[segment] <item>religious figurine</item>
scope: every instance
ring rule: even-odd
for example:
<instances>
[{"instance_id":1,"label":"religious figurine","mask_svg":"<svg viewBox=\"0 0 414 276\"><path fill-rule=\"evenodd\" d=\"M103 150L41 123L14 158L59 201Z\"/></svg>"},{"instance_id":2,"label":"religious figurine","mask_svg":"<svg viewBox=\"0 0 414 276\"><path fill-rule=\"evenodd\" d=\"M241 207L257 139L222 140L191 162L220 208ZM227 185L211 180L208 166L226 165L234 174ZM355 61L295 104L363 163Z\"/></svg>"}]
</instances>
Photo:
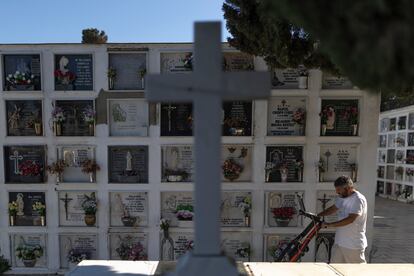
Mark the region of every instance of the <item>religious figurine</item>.
<instances>
[{"instance_id":1,"label":"religious figurine","mask_svg":"<svg viewBox=\"0 0 414 276\"><path fill-rule=\"evenodd\" d=\"M18 124L20 119L20 114L21 108L19 108L16 104L14 107L14 111L12 112L8 112L8 119L9 127L13 129L17 129L18 128Z\"/></svg>"},{"instance_id":2,"label":"religious figurine","mask_svg":"<svg viewBox=\"0 0 414 276\"><path fill-rule=\"evenodd\" d=\"M64 56L62 56L59 61L59 70L65 75L68 71L69 73L69 69L67 69L67 65L69 64L69 59Z\"/></svg>"},{"instance_id":3,"label":"religious figurine","mask_svg":"<svg viewBox=\"0 0 414 276\"><path fill-rule=\"evenodd\" d=\"M336 114L334 108L332 107L328 107L328 113L326 125L326 129L331 130L333 130L335 127Z\"/></svg>"},{"instance_id":4,"label":"religious figurine","mask_svg":"<svg viewBox=\"0 0 414 276\"><path fill-rule=\"evenodd\" d=\"M25 196L21 193L18 193L17 195L16 202L18 206L17 211L17 216L23 216L24 214L24 202L23 197Z\"/></svg>"},{"instance_id":5,"label":"religious figurine","mask_svg":"<svg viewBox=\"0 0 414 276\"><path fill-rule=\"evenodd\" d=\"M128 151L126 155L126 169L124 170L128 171L132 171L132 155L130 151Z\"/></svg>"}]
</instances>

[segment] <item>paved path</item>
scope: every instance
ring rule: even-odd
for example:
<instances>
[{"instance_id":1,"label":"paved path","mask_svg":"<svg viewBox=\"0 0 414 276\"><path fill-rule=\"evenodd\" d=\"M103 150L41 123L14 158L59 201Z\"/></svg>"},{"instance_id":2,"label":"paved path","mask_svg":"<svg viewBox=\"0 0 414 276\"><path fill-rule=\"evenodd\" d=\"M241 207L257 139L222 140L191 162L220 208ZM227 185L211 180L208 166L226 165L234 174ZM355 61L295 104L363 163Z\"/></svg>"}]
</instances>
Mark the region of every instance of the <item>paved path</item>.
<instances>
[{"instance_id":1,"label":"paved path","mask_svg":"<svg viewBox=\"0 0 414 276\"><path fill-rule=\"evenodd\" d=\"M369 260L373 263L414 263L414 205L403 203L397 201L376 197L374 223L373 249Z\"/></svg>"}]
</instances>

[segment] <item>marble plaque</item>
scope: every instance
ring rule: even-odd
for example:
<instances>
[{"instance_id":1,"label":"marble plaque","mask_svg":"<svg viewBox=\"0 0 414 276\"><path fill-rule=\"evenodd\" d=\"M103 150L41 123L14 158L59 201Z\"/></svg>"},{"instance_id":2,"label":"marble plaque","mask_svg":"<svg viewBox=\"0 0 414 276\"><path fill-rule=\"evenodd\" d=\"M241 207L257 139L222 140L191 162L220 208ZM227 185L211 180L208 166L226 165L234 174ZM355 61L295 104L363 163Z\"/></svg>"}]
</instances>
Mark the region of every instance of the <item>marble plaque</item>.
<instances>
[{"instance_id":1,"label":"marble plaque","mask_svg":"<svg viewBox=\"0 0 414 276\"><path fill-rule=\"evenodd\" d=\"M85 116L85 112L89 110L94 109L94 104L92 100L59 100L55 102L55 106L62 108L65 119L62 125L62 136L93 136L94 134L93 127L91 131L89 124L86 120Z\"/></svg>"},{"instance_id":2,"label":"marble plaque","mask_svg":"<svg viewBox=\"0 0 414 276\"><path fill-rule=\"evenodd\" d=\"M274 89L298 89L299 84L298 79L300 73L300 69L290 68L286 68L284 69L278 68L274 70L273 69L271 81L273 90Z\"/></svg>"},{"instance_id":3,"label":"marble plaque","mask_svg":"<svg viewBox=\"0 0 414 276\"><path fill-rule=\"evenodd\" d=\"M224 252L224 254L232 258L237 261L241 261L246 262L250 261L251 255L251 233L247 232L221 232L221 247Z\"/></svg>"},{"instance_id":4,"label":"marble plaque","mask_svg":"<svg viewBox=\"0 0 414 276\"><path fill-rule=\"evenodd\" d=\"M406 153L406 164L408 164L413 165L414 163L414 150L407 150Z\"/></svg>"},{"instance_id":5,"label":"marble plaque","mask_svg":"<svg viewBox=\"0 0 414 276\"><path fill-rule=\"evenodd\" d=\"M385 178L385 166L378 166L377 173L377 177L380 178Z\"/></svg>"},{"instance_id":6,"label":"marble plaque","mask_svg":"<svg viewBox=\"0 0 414 276\"><path fill-rule=\"evenodd\" d=\"M335 200L337 196L336 191L332 190L324 190L322 191L317 191L317 197L316 214L317 214L325 210L335 204ZM331 214L333 215L325 216L324 218L326 222L334 222L338 220L337 215L338 214Z\"/></svg>"},{"instance_id":7,"label":"marble plaque","mask_svg":"<svg viewBox=\"0 0 414 276\"><path fill-rule=\"evenodd\" d=\"M390 124L389 118L384 118L380 120L380 132L387 132L389 128L389 122ZM414 117L413 118L414 120Z\"/></svg>"},{"instance_id":8,"label":"marble plaque","mask_svg":"<svg viewBox=\"0 0 414 276\"><path fill-rule=\"evenodd\" d=\"M300 206L298 201L297 194L302 195L303 197L303 192L289 191L282 192L267 192L266 203L267 209L266 224L270 227L301 227L303 224L303 217L299 215Z\"/></svg>"},{"instance_id":9,"label":"marble plaque","mask_svg":"<svg viewBox=\"0 0 414 276\"><path fill-rule=\"evenodd\" d=\"M188 251L193 249L194 247L194 234L190 232L179 232L181 233L174 232L170 232L170 236L172 240L173 246L173 261L177 260ZM169 256L165 256L162 259L163 255L167 255L167 252L169 248L163 248L165 249L161 251L161 259L165 260L169 260L165 257L171 257Z\"/></svg>"},{"instance_id":10,"label":"marble plaque","mask_svg":"<svg viewBox=\"0 0 414 276\"><path fill-rule=\"evenodd\" d=\"M194 211L194 197L192 192L161 192L161 218L169 220L171 227L193 227Z\"/></svg>"},{"instance_id":11,"label":"marble plaque","mask_svg":"<svg viewBox=\"0 0 414 276\"><path fill-rule=\"evenodd\" d=\"M109 183L148 183L148 146L108 146L108 165Z\"/></svg>"},{"instance_id":12,"label":"marble plaque","mask_svg":"<svg viewBox=\"0 0 414 276\"><path fill-rule=\"evenodd\" d=\"M161 73L187 73L192 71L193 69L193 53L191 52L172 52L168 53L161 53L160 55L160 59L161 65L160 67Z\"/></svg>"},{"instance_id":13,"label":"marble plaque","mask_svg":"<svg viewBox=\"0 0 414 276\"><path fill-rule=\"evenodd\" d=\"M222 182L247 182L251 181L252 177L252 167L253 147L250 145L236 145L234 144L230 145L222 145Z\"/></svg>"},{"instance_id":14,"label":"marble plaque","mask_svg":"<svg viewBox=\"0 0 414 276\"><path fill-rule=\"evenodd\" d=\"M395 147L396 145L396 135L394 134L388 134L388 147Z\"/></svg>"},{"instance_id":15,"label":"marble plaque","mask_svg":"<svg viewBox=\"0 0 414 276\"><path fill-rule=\"evenodd\" d=\"M109 53L109 68L114 69L116 73L116 77L113 83L113 87L109 90L139 90L144 89L145 83L144 79L147 67L147 53Z\"/></svg>"},{"instance_id":16,"label":"marble plaque","mask_svg":"<svg viewBox=\"0 0 414 276\"><path fill-rule=\"evenodd\" d=\"M266 151L266 167L265 178L266 182L300 182L302 181L301 177L302 171L295 167L296 162L299 162L303 160L303 146L267 146Z\"/></svg>"},{"instance_id":17,"label":"marble plaque","mask_svg":"<svg viewBox=\"0 0 414 276\"><path fill-rule=\"evenodd\" d=\"M407 144L409 147L414 146L414 132L409 132L408 134L407 143L409 144Z\"/></svg>"},{"instance_id":18,"label":"marble plaque","mask_svg":"<svg viewBox=\"0 0 414 276\"><path fill-rule=\"evenodd\" d=\"M357 164L357 151L358 147L356 145L346 144L326 144L320 146L320 157L324 162L325 170L323 180L327 182L334 181L339 177L343 175L347 176L352 177L352 173L351 164Z\"/></svg>"},{"instance_id":19,"label":"marble plaque","mask_svg":"<svg viewBox=\"0 0 414 276\"><path fill-rule=\"evenodd\" d=\"M390 118L389 121L389 130L387 131L395 131L396 129L396 118Z\"/></svg>"},{"instance_id":20,"label":"marble plaque","mask_svg":"<svg viewBox=\"0 0 414 276\"><path fill-rule=\"evenodd\" d=\"M54 70L55 89L56 91L75 90L80 90L93 91L93 56L90 54L67 54L65 55L55 55L55 72Z\"/></svg>"},{"instance_id":21,"label":"marble plaque","mask_svg":"<svg viewBox=\"0 0 414 276\"><path fill-rule=\"evenodd\" d=\"M143 100L131 99L118 99L114 100L109 100L109 116L110 136L148 136L149 118L149 107L147 102Z\"/></svg>"},{"instance_id":22,"label":"marble plaque","mask_svg":"<svg viewBox=\"0 0 414 276\"><path fill-rule=\"evenodd\" d=\"M407 116L402 116L398 118L398 130L405 130L407 127Z\"/></svg>"},{"instance_id":23,"label":"marble plaque","mask_svg":"<svg viewBox=\"0 0 414 276\"><path fill-rule=\"evenodd\" d=\"M406 146L405 141L406 143L406 134L405 132L403 133L398 133L397 136L396 140L395 143L396 141L396 146L399 147L404 147Z\"/></svg>"},{"instance_id":24,"label":"marble plaque","mask_svg":"<svg viewBox=\"0 0 414 276\"><path fill-rule=\"evenodd\" d=\"M386 158L387 151L385 150L379 150L378 153L378 162L381 163L386 163L387 159Z\"/></svg>"},{"instance_id":25,"label":"marble plaque","mask_svg":"<svg viewBox=\"0 0 414 276\"><path fill-rule=\"evenodd\" d=\"M3 70L4 90L9 91L20 91L41 90L41 59L39 54L13 54L11 55L3 55Z\"/></svg>"},{"instance_id":26,"label":"marble plaque","mask_svg":"<svg viewBox=\"0 0 414 276\"><path fill-rule=\"evenodd\" d=\"M47 238L46 234L38 233L14 233L10 235L11 247L11 251L12 265L15 267L25 267L23 260L18 257L19 249L23 249L29 250L38 249L39 254L34 266L36 268L47 268L47 241L46 243Z\"/></svg>"},{"instance_id":27,"label":"marble plaque","mask_svg":"<svg viewBox=\"0 0 414 276\"><path fill-rule=\"evenodd\" d=\"M241 191L222 191L220 211L221 211L221 227L250 227L250 222L251 207L252 197L251 192ZM250 211L246 211L246 215L244 212L244 208L242 207L247 207L250 202ZM248 217L247 222L246 221L246 216Z\"/></svg>"},{"instance_id":28,"label":"marble plaque","mask_svg":"<svg viewBox=\"0 0 414 276\"><path fill-rule=\"evenodd\" d=\"M40 215L37 211L33 210L33 206L37 201L45 205L45 192L9 192L9 203L15 202L17 205L17 213L15 219L14 226L41 226L41 220ZM46 224L46 217L45 220L45 226Z\"/></svg>"},{"instance_id":29,"label":"marble plaque","mask_svg":"<svg viewBox=\"0 0 414 276\"><path fill-rule=\"evenodd\" d=\"M67 165L65 168L63 175L63 182L72 182L79 183L90 182L88 174L82 172L82 163L90 159L92 160L95 159L95 146L88 146L84 145L74 146L65 145L65 146L57 146L58 156L58 160L64 160Z\"/></svg>"},{"instance_id":30,"label":"marble plaque","mask_svg":"<svg viewBox=\"0 0 414 276\"><path fill-rule=\"evenodd\" d=\"M161 136L191 136L193 131L193 110L192 104L186 103L179 103L177 104L171 103L167 104L161 104L160 132Z\"/></svg>"},{"instance_id":31,"label":"marble plaque","mask_svg":"<svg viewBox=\"0 0 414 276\"><path fill-rule=\"evenodd\" d=\"M240 101L233 101L231 102L224 102L223 106L222 136L252 136L252 102Z\"/></svg>"},{"instance_id":32,"label":"marble plaque","mask_svg":"<svg viewBox=\"0 0 414 276\"><path fill-rule=\"evenodd\" d=\"M148 226L148 192L110 192L110 225L113 226Z\"/></svg>"},{"instance_id":33,"label":"marble plaque","mask_svg":"<svg viewBox=\"0 0 414 276\"><path fill-rule=\"evenodd\" d=\"M395 172L395 167L393 166L388 166L387 164L386 169L386 179L390 180L394 180Z\"/></svg>"},{"instance_id":34,"label":"marble plaque","mask_svg":"<svg viewBox=\"0 0 414 276\"><path fill-rule=\"evenodd\" d=\"M392 193L392 191L393 183L387 182L386 185L386 190L385 194L387 195L391 195Z\"/></svg>"},{"instance_id":35,"label":"marble plaque","mask_svg":"<svg viewBox=\"0 0 414 276\"><path fill-rule=\"evenodd\" d=\"M405 154L404 150L396 150L395 156L395 160L397 164L403 164L405 161Z\"/></svg>"},{"instance_id":36,"label":"marble plaque","mask_svg":"<svg viewBox=\"0 0 414 276\"><path fill-rule=\"evenodd\" d=\"M45 162L46 158L45 154L46 150L46 146L4 146L4 153L5 183L43 183L45 180Z\"/></svg>"},{"instance_id":37,"label":"marble plaque","mask_svg":"<svg viewBox=\"0 0 414 276\"><path fill-rule=\"evenodd\" d=\"M6 100L7 132L7 136L43 136L42 115L42 100Z\"/></svg>"},{"instance_id":38,"label":"marble plaque","mask_svg":"<svg viewBox=\"0 0 414 276\"><path fill-rule=\"evenodd\" d=\"M346 99L337 99L333 100L329 99L322 99L322 110L330 110L330 113L327 115L326 130L325 136L353 136L353 130L351 122L346 114L349 109L355 108L359 114L359 103L357 99L348 100ZM321 127L321 135L323 134ZM323 123L321 120L321 126Z\"/></svg>"},{"instance_id":39,"label":"marble plaque","mask_svg":"<svg viewBox=\"0 0 414 276\"><path fill-rule=\"evenodd\" d=\"M99 258L98 253L98 242L97 235L91 234L84 234L79 233L75 234L59 234L60 252L60 264L61 268L71 268L77 265L80 261L85 260L95 260Z\"/></svg>"},{"instance_id":40,"label":"marble plaque","mask_svg":"<svg viewBox=\"0 0 414 276\"><path fill-rule=\"evenodd\" d=\"M94 192L96 196L96 192L90 191L58 191L59 209L59 226L86 226L85 219L85 213L82 207L82 203L86 200L85 194L90 197ZM100 206L98 201L97 209L96 220L98 218L98 214Z\"/></svg>"},{"instance_id":41,"label":"marble plaque","mask_svg":"<svg viewBox=\"0 0 414 276\"><path fill-rule=\"evenodd\" d=\"M323 89L353 89L353 85L350 80L346 77L342 76L335 76L328 73L323 73L322 86Z\"/></svg>"},{"instance_id":42,"label":"marble plaque","mask_svg":"<svg viewBox=\"0 0 414 276\"><path fill-rule=\"evenodd\" d=\"M253 56L250 55L245 53L239 52L223 52L223 70L226 71L253 71L254 69L254 63Z\"/></svg>"},{"instance_id":43,"label":"marble plaque","mask_svg":"<svg viewBox=\"0 0 414 276\"><path fill-rule=\"evenodd\" d=\"M387 163L390 164L396 163L395 162L395 149L388 149L387 152Z\"/></svg>"},{"instance_id":44,"label":"marble plaque","mask_svg":"<svg viewBox=\"0 0 414 276\"><path fill-rule=\"evenodd\" d=\"M385 135L379 135L379 147L381 148L385 148L387 144L387 136Z\"/></svg>"},{"instance_id":45,"label":"marble plaque","mask_svg":"<svg viewBox=\"0 0 414 276\"><path fill-rule=\"evenodd\" d=\"M113 260L148 260L148 234L144 233L135 232L131 233L109 233L110 249L110 259Z\"/></svg>"},{"instance_id":46,"label":"marble plaque","mask_svg":"<svg viewBox=\"0 0 414 276\"><path fill-rule=\"evenodd\" d=\"M384 182L382 181L377 181L377 193L380 194L384 194L385 186Z\"/></svg>"},{"instance_id":47,"label":"marble plaque","mask_svg":"<svg viewBox=\"0 0 414 276\"><path fill-rule=\"evenodd\" d=\"M270 136L301 136L305 135L306 117L306 98L291 97L277 98L273 97L268 102L268 112L267 135Z\"/></svg>"},{"instance_id":48,"label":"marble plaque","mask_svg":"<svg viewBox=\"0 0 414 276\"><path fill-rule=\"evenodd\" d=\"M329 263L331 259L332 253L332 248L334 244L335 234L336 233L318 233L316 237L315 250L315 257L314 261L317 262Z\"/></svg>"},{"instance_id":49,"label":"marble plaque","mask_svg":"<svg viewBox=\"0 0 414 276\"><path fill-rule=\"evenodd\" d=\"M193 182L194 168L195 164L194 163L193 150L192 146L188 145L170 145L161 147L162 158L162 182Z\"/></svg>"},{"instance_id":50,"label":"marble plaque","mask_svg":"<svg viewBox=\"0 0 414 276\"><path fill-rule=\"evenodd\" d=\"M408 120L408 129L410 130L414 130L414 113L409 113Z\"/></svg>"},{"instance_id":51,"label":"marble plaque","mask_svg":"<svg viewBox=\"0 0 414 276\"><path fill-rule=\"evenodd\" d=\"M291 240L295 238L295 235L291 234L272 234L268 235L264 235L264 250L263 254L265 262L273 262L281 253Z\"/></svg>"}]
</instances>

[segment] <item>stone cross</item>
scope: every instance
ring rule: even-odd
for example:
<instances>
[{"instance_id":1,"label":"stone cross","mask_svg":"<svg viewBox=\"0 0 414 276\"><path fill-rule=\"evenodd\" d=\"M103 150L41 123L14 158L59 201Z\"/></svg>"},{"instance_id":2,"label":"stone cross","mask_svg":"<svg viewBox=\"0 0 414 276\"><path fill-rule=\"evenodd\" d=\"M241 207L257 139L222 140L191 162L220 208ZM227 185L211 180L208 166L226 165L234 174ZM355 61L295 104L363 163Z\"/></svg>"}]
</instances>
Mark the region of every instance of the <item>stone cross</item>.
<instances>
[{"instance_id":1,"label":"stone cross","mask_svg":"<svg viewBox=\"0 0 414 276\"><path fill-rule=\"evenodd\" d=\"M14 150L13 155L9 156L9 159L12 161L14 161L14 167L15 165L14 172L15 174L19 174L20 173L19 166L19 161L22 160L23 160L23 156L19 155L18 151L15 151Z\"/></svg>"},{"instance_id":2,"label":"stone cross","mask_svg":"<svg viewBox=\"0 0 414 276\"><path fill-rule=\"evenodd\" d=\"M73 199L68 197L68 193L66 193L64 198L60 198L60 200L64 202L65 214L66 220L68 220L68 207L69 207L68 205L71 200L73 200Z\"/></svg>"},{"instance_id":3,"label":"stone cross","mask_svg":"<svg viewBox=\"0 0 414 276\"><path fill-rule=\"evenodd\" d=\"M176 273L180 275L227 275L238 275L235 267L229 265L225 257L221 257L220 238L221 171L221 134L222 100L249 100L268 97L270 92L270 76L268 72L222 72L221 22L200 22L195 24L194 65L193 73L186 74L148 75L146 95L149 102L194 102L195 170L195 246L193 255L187 255L185 259L178 263Z\"/></svg>"}]
</instances>

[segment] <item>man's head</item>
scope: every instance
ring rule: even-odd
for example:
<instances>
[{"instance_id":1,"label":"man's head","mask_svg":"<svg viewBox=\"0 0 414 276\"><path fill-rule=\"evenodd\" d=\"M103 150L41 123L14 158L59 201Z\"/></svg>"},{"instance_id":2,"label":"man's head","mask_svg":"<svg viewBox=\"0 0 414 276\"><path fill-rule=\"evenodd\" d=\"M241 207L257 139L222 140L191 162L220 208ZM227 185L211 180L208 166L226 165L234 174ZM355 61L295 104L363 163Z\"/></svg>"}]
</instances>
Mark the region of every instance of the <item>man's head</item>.
<instances>
[{"instance_id":1,"label":"man's head","mask_svg":"<svg viewBox=\"0 0 414 276\"><path fill-rule=\"evenodd\" d=\"M336 192L340 197L344 198L350 196L354 191L353 181L347 176L341 176L335 180L334 184L336 191Z\"/></svg>"}]
</instances>

